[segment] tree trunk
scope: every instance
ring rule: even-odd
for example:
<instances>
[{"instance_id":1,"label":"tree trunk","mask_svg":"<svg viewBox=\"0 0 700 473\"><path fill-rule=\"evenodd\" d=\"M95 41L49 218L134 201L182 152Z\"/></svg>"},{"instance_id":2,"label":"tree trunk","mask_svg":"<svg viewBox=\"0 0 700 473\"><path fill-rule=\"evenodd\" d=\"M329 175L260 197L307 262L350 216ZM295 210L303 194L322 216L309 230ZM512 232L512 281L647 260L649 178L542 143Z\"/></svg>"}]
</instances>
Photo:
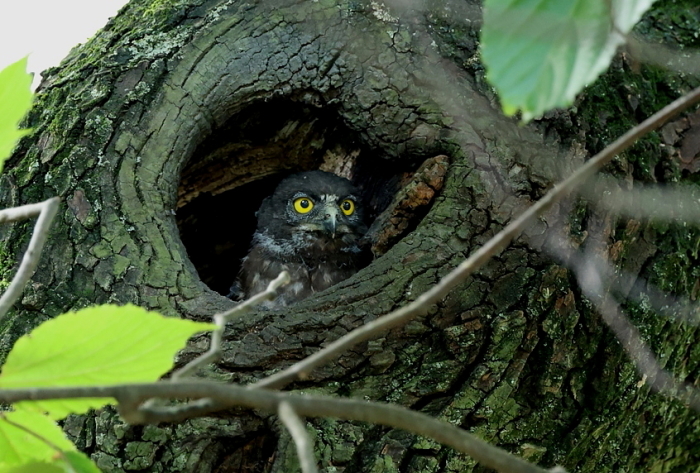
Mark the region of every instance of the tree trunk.
<instances>
[{"instance_id":1,"label":"tree trunk","mask_svg":"<svg viewBox=\"0 0 700 473\"><path fill-rule=\"evenodd\" d=\"M260 310L229 324L223 359L206 374L226 382L251 382L293 363L362 324L416 298L586 158L699 81L631 63L621 53L608 74L589 87L572 110L556 111L526 128L500 114L476 54L480 7L472 1L429 2L424 6L394 2L279 0L253 3L206 0L160 1L134 0L97 35L47 74L29 121L35 132L21 143L1 179L0 194L5 207L61 195L64 200L35 276L0 332L4 357L15 339L51 316L101 302L132 303L169 315L204 320L234 304L224 296L247 249L258 204L286 172L323 167L349 176L364 190L374 218L388 208L375 235L376 260L349 280L281 312ZM292 389L399 403L449 421L547 468L559 463L574 471L686 471L700 460L698 417L680 404L651 393L601 319L582 296L571 273L543 252L551 236L546 230L562 224L579 245L598 245L623 269L677 295L698 296L698 229L614 218L579 198L558 206L479 273L452 292L425 317L352 350ZM175 425L131 427L108 409L89 416L68 418L65 429L104 471L298 472L295 448L273 415L241 410ZM422 472L483 471L472 460L429 440L379 426L325 419L308 421L324 471L367 472ZM629 305L632 316L667 369L692 382L698 378L697 329L658 316L643 304ZM638 182L697 182L697 176L660 145L660 135L643 140L608 169L630 186ZM698 9L693 2L661 1L638 29L649 39L697 46ZM3 274L10 275L29 238L30 224L3 227ZM206 337L196 338L179 358L182 363L207 347ZM684 129L679 121L665 147L681 146Z\"/></svg>"}]
</instances>

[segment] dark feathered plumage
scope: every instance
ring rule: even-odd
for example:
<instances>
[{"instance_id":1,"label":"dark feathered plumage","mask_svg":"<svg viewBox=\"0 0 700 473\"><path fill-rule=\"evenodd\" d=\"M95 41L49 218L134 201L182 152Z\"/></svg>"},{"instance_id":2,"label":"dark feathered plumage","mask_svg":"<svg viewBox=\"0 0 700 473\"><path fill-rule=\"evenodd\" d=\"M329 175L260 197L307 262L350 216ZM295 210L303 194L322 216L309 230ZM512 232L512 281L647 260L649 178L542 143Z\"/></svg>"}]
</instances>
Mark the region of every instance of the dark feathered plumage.
<instances>
[{"instance_id":1,"label":"dark feathered plumage","mask_svg":"<svg viewBox=\"0 0 700 473\"><path fill-rule=\"evenodd\" d=\"M264 200L257 214L258 223L249 254L244 260L238 281L244 297L249 297L266 289L268 284L283 270L288 270L292 281L282 289L277 299L267 306L284 306L323 290L349 277L359 269L362 260L359 240L367 231L358 191L348 180L323 171L311 171L292 175L282 181L271 196Z\"/></svg>"}]
</instances>

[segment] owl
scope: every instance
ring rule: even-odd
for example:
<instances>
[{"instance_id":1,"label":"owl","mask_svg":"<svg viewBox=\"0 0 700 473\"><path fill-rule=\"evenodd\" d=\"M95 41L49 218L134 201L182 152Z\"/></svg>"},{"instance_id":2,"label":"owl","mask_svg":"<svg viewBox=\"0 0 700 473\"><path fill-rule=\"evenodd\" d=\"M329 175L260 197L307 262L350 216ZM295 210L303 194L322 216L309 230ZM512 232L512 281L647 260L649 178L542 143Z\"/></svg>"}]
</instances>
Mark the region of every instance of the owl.
<instances>
[{"instance_id":1,"label":"owl","mask_svg":"<svg viewBox=\"0 0 700 473\"><path fill-rule=\"evenodd\" d=\"M249 297L265 290L268 284L284 270L288 271L292 281L280 289L278 297L266 305L271 308L286 306L328 288L352 275L359 270L366 257L360 241L367 231L358 190L346 179L324 171L310 171L291 175L282 181L271 196L264 199L257 213L257 225L248 255L244 258L237 282L232 289L233 294L239 286L240 297Z\"/></svg>"}]
</instances>

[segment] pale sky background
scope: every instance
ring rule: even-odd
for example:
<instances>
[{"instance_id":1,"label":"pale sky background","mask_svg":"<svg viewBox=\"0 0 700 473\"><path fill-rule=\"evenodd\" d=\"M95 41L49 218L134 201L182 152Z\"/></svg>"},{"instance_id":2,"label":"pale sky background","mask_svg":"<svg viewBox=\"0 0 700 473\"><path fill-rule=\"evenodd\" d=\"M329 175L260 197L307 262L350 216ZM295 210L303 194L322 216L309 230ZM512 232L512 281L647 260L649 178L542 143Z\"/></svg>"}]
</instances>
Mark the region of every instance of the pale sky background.
<instances>
[{"instance_id":1,"label":"pale sky background","mask_svg":"<svg viewBox=\"0 0 700 473\"><path fill-rule=\"evenodd\" d=\"M34 87L39 83L38 73L50 67L58 65L74 46L87 40L106 24L109 18L115 16L118 11L129 0L0 0L0 69L29 54L28 70L35 73Z\"/></svg>"}]
</instances>

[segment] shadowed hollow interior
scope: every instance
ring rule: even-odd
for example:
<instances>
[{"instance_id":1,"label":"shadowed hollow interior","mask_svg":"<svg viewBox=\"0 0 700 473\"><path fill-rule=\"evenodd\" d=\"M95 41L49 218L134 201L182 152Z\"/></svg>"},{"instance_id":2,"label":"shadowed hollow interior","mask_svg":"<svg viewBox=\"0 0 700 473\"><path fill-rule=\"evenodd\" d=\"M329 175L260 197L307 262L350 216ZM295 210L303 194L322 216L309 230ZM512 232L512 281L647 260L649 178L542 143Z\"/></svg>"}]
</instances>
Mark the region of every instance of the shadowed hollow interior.
<instances>
[{"instance_id":1,"label":"shadowed hollow interior","mask_svg":"<svg viewBox=\"0 0 700 473\"><path fill-rule=\"evenodd\" d=\"M401 172L396 165L363 146L358 135L345 126L334 111L280 99L274 101L255 103L231 118L202 142L182 171L178 193L177 223L182 241L202 281L215 291L226 296L239 271L241 259L246 255L256 224L255 214L264 198L272 193L279 182L291 173L314 169L322 169L348 178L361 190L366 209L368 224L389 204L398 185Z\"/></svg>"}]
</instances>

